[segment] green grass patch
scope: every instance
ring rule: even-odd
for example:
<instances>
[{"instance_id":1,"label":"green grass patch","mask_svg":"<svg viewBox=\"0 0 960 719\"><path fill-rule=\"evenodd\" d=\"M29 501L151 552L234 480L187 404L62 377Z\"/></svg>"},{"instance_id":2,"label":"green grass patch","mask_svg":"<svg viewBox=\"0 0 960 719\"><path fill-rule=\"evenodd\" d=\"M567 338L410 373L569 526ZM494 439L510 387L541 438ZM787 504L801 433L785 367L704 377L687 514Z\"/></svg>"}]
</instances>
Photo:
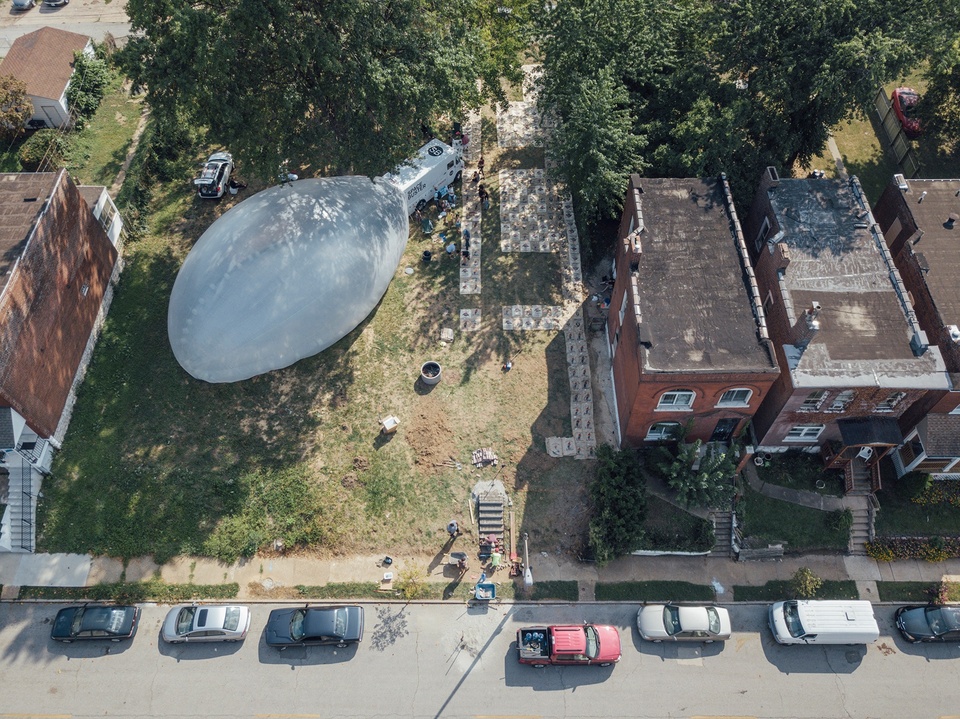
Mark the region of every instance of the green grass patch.
<instances>
[{"instance_id":1,"label":"green grass patch","mask_svg":"<svg viewBox=\"0 0 960 719\"><path fill-rule=\"evenodd\" d=\"M733 587L733 594L736 601L777 601L795 598L790 580L772 580L761 586L737 585ZM820 589L813 598L840 600L849 599L854 600L859 598L855 581L849 580L824 580Z\"/></svg>"},{"instance_id":2,"label":"green grass patch","mask_svg":"<svg viewBox=\"0 0 960 719\"><path fill-rule=\"evenodd\" d=\"M597 582L595 590L595 600L600 601L715 601L715 593L711 585L703 585L680 581L627 581L623 582Z\"/></svg>"},{"instance_id":3,"label":"green grass patch","mask_svg":"<svg viewBox=\"0 0 960 719\"><path fill-rule=\"evenodd\" d=\"M885 488L876 494L880 504L880 510L876 513L875 528L877 536L960 536L960 510L948 503L925 505L916 504L907 497L899 496L894 490Z\"/></svg>"},{"instance_id":4,"label":"green grass patch","mask_svg":"<svg viewBox=\"0 0 960 719\"><path fill-rule=\"evenodd\" d=\"M703 552L711 550L715 541L713 527L710 522L675 506L655 495L647 494L647 514L644 523L645 537L643 543L636 549L666 551Z\"/></svg>"},{"instance_id":5,"label":"green grass patch","mask_svg":"<svg viewBox=\"0 0 960 719\"><path fill-rule=\"evenodd\" d=\"M120 171L139 121L142 108L142 99L130 97L123 87L123 77L113 76L97 111L82 130L73 134L72 139L73 146L66 166L78 184L110 186Z\"/></svg>"},{"instance_id":6,"label":"green grass patch","mask_svg":"<svg viewBox=\"0 0 960 719\"><path fill-rule=\"evenodd\" d=\"M908 581L877 581L877 587L880 601L893 602L929 603L936 589L936 585L930 582Z\"/></svg>"},{"instance_id":7,"label":"green grass patch","mask_svg":"<svg viewBox=\"0 0 960 719\"><path fill-rule=\"evenodd\" d=\"M146 602L175 603L193 600L226 599L236 598L240 586L236 583L213 585L179 584L169 584L156 579L144 582L103 583L87 587L37 587L25 586L20 588L19 599L45 599L78 601L82 600L101 601L108 600L121 603L135 603Z\"/></svg>"},{"instance_id":8,"label":"green grass patch","mask_svg":"<svg viewBox=\"0 0 960 719\"><path fill-rule=\"evenodd\" d=\"M845 550L848 544L848 531L831 526L829 513L769 498L745 486L744 491L744 501L738 507L738 516L743 523L745 537L755 546L769 544L784 543L786 551L830 550L835 551Z\"/></svg>"},{"instance_id":9,"label":"green grass patch","mask_svg":"<svg viewBox=\"0 0 960 719\"><path fill-rule=\"evenodd\" d=\"M333 583L321 586L298 585L296 589L301 599L393 599L399 596L399 591L381 591L377 583L354 582L356 583ZM509 599L541 601L546 600L577 601L579 592L577 581L548 581L535 583L529 596L511 580L497 583L496 593L498 599ZM454 580L448 583L430 582L423 584L417 598L423 600L449 600L464 601L473 599L473 583Z\"/></svg>"},{"instance_id":10,"label":"green grass patch","mask_svg":"<svg viewBox=\"0 0 960 719\"><path fill-rule=\"evenodd\" d=\"M756 466L757 475L763 482L797 490L816 492L828 496L843 496L843 481L842 472L834 470L824 472L822 459L817 455L801 452L787 452L782 454L775 454L762 466Z\"/></svg>"}]
</instances>

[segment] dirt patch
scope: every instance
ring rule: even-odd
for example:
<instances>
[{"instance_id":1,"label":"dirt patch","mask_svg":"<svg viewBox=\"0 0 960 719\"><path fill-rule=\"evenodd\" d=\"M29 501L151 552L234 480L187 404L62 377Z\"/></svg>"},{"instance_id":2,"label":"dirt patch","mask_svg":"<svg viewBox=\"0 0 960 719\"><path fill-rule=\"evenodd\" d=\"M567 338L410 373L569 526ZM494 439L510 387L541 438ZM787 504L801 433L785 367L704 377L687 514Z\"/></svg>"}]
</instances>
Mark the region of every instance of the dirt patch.
<instances>
[{"instance_id":1,"label":"dirt patch","mask_svg":"<svg viewBox=\"0 0 960 719\"><path fill-rule=\"evenodd\" d=\"M342 476L340 482L342 487L346 489L353 489L360 485L360 482L357 474L352 472Z\"/></svg>"},{"instance_id":2,"label":"dirt patch","mask_svg":"<svg viewBox=\"0 0 960 719\"><path fill-rule=\"evenodd\" d=\"M417 411L406 434L406 440L415 453L415 461L419 465L434 469L456 453L454 435L450 428L447 414L439 401L429 396L420 398Z\"/></svg>"},{"instance_id":3,"label":"dirt patch","mask_svg":"<svg viewBox=\"0 0 960 719\"><path fill-rule=\"evenodd\" d=\"M367 458L362 456L355 456L353 460L353 466L355 470L359 473L364 471L369 468L369 462Z\"/></svg>"}]
</instances>

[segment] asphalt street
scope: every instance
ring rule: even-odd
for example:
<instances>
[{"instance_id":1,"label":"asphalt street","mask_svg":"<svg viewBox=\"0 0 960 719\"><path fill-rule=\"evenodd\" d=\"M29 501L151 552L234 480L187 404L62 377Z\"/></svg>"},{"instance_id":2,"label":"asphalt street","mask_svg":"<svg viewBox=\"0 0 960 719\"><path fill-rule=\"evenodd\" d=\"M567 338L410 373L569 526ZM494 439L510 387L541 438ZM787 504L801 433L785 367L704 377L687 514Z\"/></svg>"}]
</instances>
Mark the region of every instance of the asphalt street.
<instances>
[{"instance_id":1,"label":"asphalt street","mask_svg":"<svg viewBox=\"0 0 960 719\"><path fill-rule=\"evenodd\" d=\"M0 717L323 717L500 717L889 717L936 718L960 715L960 646L913 646L902 641L892 628L893 607L876 607L882 633L879 643L869 647L781 647L770 638L763 605L732 606L735 635L725 644L682 646L641 642L633 625L637 606L612 604L466 607L462 605L366 604L366 632L362 645L344 650L324 646L280 651L264 646L263 629L270 606L254 605L250 635L242 645L165 645L159 639L159 628L168 607L145 605L138 635L130 642L62 645L49 640L50 622L61 604L0 604ZM571 667L539 669L518 665L513 645L517 628L529 624L577 622L587 620L619 626L623 645L623 660L613 668Z\"/></svg>"},{"instance_id":2,"label":"asphalt street","mask_svg":"<svg viewBox=\"0 0 960 719\"><path fill-rule=\"evenodd\" d=\"M37 0L37 6L24 12L13 11L11 4L7 3L0 11L0 56L5 55L13 41L19 37L45 26L53 27L86 35L100 41L109 33L116 39L126 38L130 31L130 24L125 11L125 0L72 0L69 5L58 7L46 7L41 4L41 0Z\"/></svg>"}]
</instances>

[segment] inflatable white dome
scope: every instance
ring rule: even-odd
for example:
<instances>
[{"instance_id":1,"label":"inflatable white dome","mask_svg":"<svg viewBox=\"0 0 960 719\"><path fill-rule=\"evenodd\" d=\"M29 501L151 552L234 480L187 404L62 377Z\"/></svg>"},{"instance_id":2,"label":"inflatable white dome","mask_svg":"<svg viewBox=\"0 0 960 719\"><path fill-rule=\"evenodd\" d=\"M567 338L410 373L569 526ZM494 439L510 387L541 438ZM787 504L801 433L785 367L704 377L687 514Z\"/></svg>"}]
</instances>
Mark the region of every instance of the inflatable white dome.
<instances>
[{"instance_id":1,"label":"inflatable white dome","mask_svg":"<svg viewBox=\"0 0 960 719\"><path fill-rule=\"evenodd\" d=\"M210 382L232 382L291 365L334 344L363 321L383 296L401 259L408 238L409 224L403 193L385 181L354 176L300 180L263 191L238 204L211 225L189 253L174 283L168 310L168 334L176 360L192 377Z\"/></svg>"}]
</instances>

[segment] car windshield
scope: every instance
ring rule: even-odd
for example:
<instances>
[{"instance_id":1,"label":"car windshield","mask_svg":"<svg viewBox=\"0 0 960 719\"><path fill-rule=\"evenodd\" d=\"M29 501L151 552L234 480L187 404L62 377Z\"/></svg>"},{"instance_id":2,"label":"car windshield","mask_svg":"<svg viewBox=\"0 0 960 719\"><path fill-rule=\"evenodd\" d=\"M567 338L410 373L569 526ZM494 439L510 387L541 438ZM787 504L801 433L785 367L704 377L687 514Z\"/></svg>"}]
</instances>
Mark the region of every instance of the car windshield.
<instances>
[{"instance_id":1,"label":"car windshield","mask_svg":"<svg viewBox=\"0 0 960 719\"><path fill-rule=\"evenodd\" d=\"M933 635L938 636L948 632L957 630L960 626L960 610L952 607L932 607L925 610L926 618Z\"/></svg>"},{"instance_id":2,"label":"car windshield","mask_svg":"<svg viewBox=\"0 0 960 719\"><path fill-rule=\"evenodd\" d=\"M299 641L303 639L305 633L303 627L303 623L305 615L305 610L297 610L294 614L291 620L290 633L291 639L294 641Z\"/></svg>"},{"instance_id":3,"label":"car windshield","mask_svg":"<svg viewBox=\"0 0 960 719\"><path fill-rule=\"evenodd\" d=\"M342 637L346 634L347 624L347 609L337 609L335 613L334 622L334 632L337 637Z\"/></svg>"},{"instance_id":4,"label":"car windshield","mask_svg":"<svg viewBox=\"0 0 960 719\"><path fill-rule=\"evenodd\" d=\"M663 619L665 629L668 635L672 636L680 632L681 626L679 616L679 608L671 606L665 606Z\"/></svg>"},{"instance_id":5,"label":"car windshield","mask_svg":"<svg viewBox=\"0 0 960 719\"><path fill-rule=\"evenodd\" d=\"M240 618L240 607L228 607L225 613L224 626L223 628L229 631L234 631L238 629Z\"/></svg>"},{"instance_id":6,"label":"car windshield","mask_svg":"<svg viewBox=\"0 0 960 719\"><path fill-rule=\"evenodd\" d=\"M76 611L73 616L71 627L71 634L77 634L80 630L85 609L81 608Z\"/></svg>"},{"instance_id":7,"label":"car windshield","mask_svg":"<svg viewBox=\"0 0 960 719\"><path fill-rule=\"evenodd\" d=\"M793 601L784 602L783 609L786 626L791 636L795 638L799 638L803 636L804 632L799 616L797 603Z\"/></svg>"},{"instance_id":8,"label":"car windshield","mask_svg":"<svg viewBox=\"0 0 960 719\"><path fill-rule=\"evenodd\" d=\"M599 653L599 637L594 627L590 626L585 626L586 642L586 647L585 654L590 659L595 659Z\"/></svg>"},{"instance_id":9,"label":"car windshield","mask_svg":"<svg viewBox=\"0 0 960 719\"><path fill-rule=\"evenodd\" d=\"M187 607L182 609L178 616L176 629L177 633L181 635L189 632L193 625L193 621L197 608L195 607Z\"/></svg>"},{"instance_id":10,"label":"car windshield","mask_svg":"<svg viewBox=\"0 0 960 719\"><path fill-rule=\"evenodd\" d=\"M709 631L714 634L719 634L721 627L719 614L715 608L711 607L707 607L706 609L709 625Z\"/></svg>"}]
</instances>

